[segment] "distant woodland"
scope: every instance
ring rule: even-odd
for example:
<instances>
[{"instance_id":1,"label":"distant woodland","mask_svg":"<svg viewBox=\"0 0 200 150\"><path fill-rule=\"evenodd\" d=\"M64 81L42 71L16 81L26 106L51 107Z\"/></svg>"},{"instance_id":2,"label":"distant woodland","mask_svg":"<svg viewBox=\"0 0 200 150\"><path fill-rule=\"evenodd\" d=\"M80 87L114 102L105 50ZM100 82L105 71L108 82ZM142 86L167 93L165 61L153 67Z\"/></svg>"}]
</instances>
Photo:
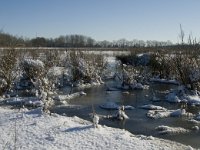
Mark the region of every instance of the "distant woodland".
<instances>
[{"instance_id":1,"label":"distant woodland","mask_svg":"<svg viewBox=\"0 0 200 150\"><path fill-rule=\"evenodd\" d=\"M174 44L170 41L166 41L146 40L148 41L139 40L135 39L130 41L123 38L112 42L104 40L102 41L97 41L94 39L90 37L76 34L77 35L67 35L63 36L63 35L56 38L55 38L36 37L31 39L12 35L8 33L2 32L0 32L0 47L104 47L102 48L111 47L115 48L134 47L152 47L169 46Z\"/></svg>"}]
</instances>

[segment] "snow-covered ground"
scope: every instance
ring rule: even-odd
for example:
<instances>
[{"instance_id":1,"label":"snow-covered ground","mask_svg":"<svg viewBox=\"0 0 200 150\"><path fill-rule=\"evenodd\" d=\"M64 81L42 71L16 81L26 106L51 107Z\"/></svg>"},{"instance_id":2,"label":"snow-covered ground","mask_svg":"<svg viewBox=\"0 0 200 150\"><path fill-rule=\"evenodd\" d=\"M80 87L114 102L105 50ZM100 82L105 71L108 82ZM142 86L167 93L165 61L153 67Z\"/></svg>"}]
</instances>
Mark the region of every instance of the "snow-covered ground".
<instances>
[{"instance_id":1,"label":"snow-covered ground","mask_svg":"<svg viewBox=\"0 0 200 150\"><path fill-rule=\"evenodd\" d=\"M139 136L134 135L124 130L112 128L104 126L99 126L98 128L94 128L91 122L86 121L81 119L77 117L71 117L61 116L54 114L50 115L42 113L40 108L31 111L25 110L21 110L20 112L16 110L11 110L8 108L0 108L0 149L7 149L34 150L39 149L46 150L46 149L50 150L63 149L63 150L70 149L76 150L101 149L107 150L118 149L149 149L158 150L163 149L170 150L174 150L193 149L189 146L186 146L178 143L153 137Z\"/></svg>"}]
</instances>

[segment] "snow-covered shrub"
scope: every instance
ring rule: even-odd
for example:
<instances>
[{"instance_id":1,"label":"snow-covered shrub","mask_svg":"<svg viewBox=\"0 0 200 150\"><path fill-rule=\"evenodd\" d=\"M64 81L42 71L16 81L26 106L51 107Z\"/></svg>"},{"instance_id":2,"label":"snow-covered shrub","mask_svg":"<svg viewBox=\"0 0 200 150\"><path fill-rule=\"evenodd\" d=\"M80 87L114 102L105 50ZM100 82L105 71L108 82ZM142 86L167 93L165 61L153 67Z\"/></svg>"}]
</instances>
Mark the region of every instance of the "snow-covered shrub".
<instances>
[{"instance_id":1,"label":"snow-covered shrub","mask_svg":"<svg viewBox=\"0 0 200 150\"><path fill-rule=\"evenodd\" d=\"M66 67L66 68L71 70L72 81L70 82L75 83L83 83L102 82L101 79L101 75L103 68L104 70L105 63L103 57L104 56L99 55L86 53L75 51L71 51L66 58L66 63L65 61Z\"/></svg>"},{"instance_id":2,"label":"snow-covered shrub","mask_svg":"<svg viewBox=\"0 0 200 150\"><path fill-rule=\"evenodd\" d=\"M165 78L166 79L171 79L171 78L173 75L173 71L172 58L170 54L167 54L161 51L157 52L156 52L152 54L151 55L150 59L149 64L153 77Z\"/></svg>"},{"instance_id":3,"label":"snow-covered shrub","mask_svg":"<svg viewBox=\"0 0 200 150\"><path fill-rule=\"evenodd\" d=\"M194 90L197 88L200 83L200 60L197 55L185 53L177 53L173 59L174 64L175 74L177 78L181 83L189 88L189 89Z\"/></svg>"},{"instance_id":4,"label":"snow-covered shrub","mask_svg":"<svg viewBox=\"0 0 200 150\"><path fill-rule=\"evenodd\" d=\"M44 71L44 63L42 61L38 60L29 59L25 59L21 62L20 66L21 64L21 68L23 72L28 78L32 79L37 78L43 75Z\"/></svg>"},{"instance_id":5,"label":"snow-covered shrub","mask_svg":"<svg viewBox=\"0 0 200 150\"><path fill-rule=\"evenodd\" d=\"M58 87L62 87L64 86L64 82L66 75L67 77L67 72L68 70L66 68L62 67L54 67L56 66L49 68L48 72L47 73L47 77L49 81L49 83L50 81L52 85L52 89ZM67 78L69 78L68 76Z\"/></svg>"},{"instance_id":6,"label":"snow-covered shrub","mask_svg":"<svg viewBox=\"0 0 200 150\"><path fill-rule=\"evenodd\" d=\"M52 86L53 88L53 86L48 78L47 74L49 67L45 68L45 66L43 62L39 60L28 59L24 59L21 63L21 68L23 72L22 77L23 78L25 78L27 82L31 82L32 83L32 87L31 89L36 97L44 104L43 107L44 111L48 111L48 109L53 103L51 96Z\"/></svg>"},{"instance_id":7,"label":"snow-covered shrub","mask_svg":"<svg viewBox=\"0 0 200 150\"><path fill-rule=\"evenodd\" d=\"M43 78L44 72L44 63L39 60L27 59L23 59L20 64L20 68L22 73L21 74L18 84L20 90L26 91L22 93L28 96L27 94L29 94L29 96L33 96L36 95L36 92L41 90L42 84L41 78Z\"/></svg>"},{"instance_id":8,"label":"snow-covered shrub","mask_svg":"<svg viewBox=\"0 0 200 150\"><path fill-rule=\"evenodd\" d=\"M144 68L142 67L135 67L131 65L122 64L120 65L119 65L118 69L116 70L118 70L115 75L115 79L120 81L119 82L121 83L121 87L123 88L130 89L145 89L146 87L144 85L146 82L147 81L148 73L145 69L145 66Z\"/></svg>"},{"instance_id":9,"label":"snow-covered shrub","mask_svg":"<svg viewBox=\"0 0 200 150\"><path fill-rule=\"evenodd\" d=\"M61 52L57 50L46 50L48 51L44 51L44 61L45 67L51 68L52 67L58 66L60 62Z\"/></svg>"},{"instance_id":10,"label":"snow-covered shrub","mask_svg":"<svg viewBox=\"0 0 200 150\"><path fill-rule=\"evenodd\" d=\"M151 55L150 53L132 52L131 51L130 55L124 56L117 56L117 58L121 63L121 64L118 68L118 73L116 74L121 81L122 82L122 86L129 86L129 88L136 89L144 89L143 86L144 83L145 85L148 81L151 75L149 67ZM138 85L143 85L141 86Z\"/></svg>"},{"instance_id":11,"label":"snow-covered shrub","mask_svg":"<svg viewBox=\"0 0 200 150\"><path fill-rule=\"evenodd\" d=\"M17 50L11 48L9 49L2 50L0 58L0 74L1 82L2 82L0 86L1 86L1 88L2 92L9 91L11 88L12 84L14 80L17 76L17 64L18 54Z\"/></svg>"},{"instance_id":12,"label":"snow-covered shrub","mask_svg":"<svg viewBox=\"0 0 200 150\"><path fill-rule=\"evenodd\" d=\"M126 85L130 85L131 84L135 81L134 79L135 73L136 75L136 71L132 66L128 65L130 66L124 65L122 65L122 86Z\"/></svg>"}]
</instances>

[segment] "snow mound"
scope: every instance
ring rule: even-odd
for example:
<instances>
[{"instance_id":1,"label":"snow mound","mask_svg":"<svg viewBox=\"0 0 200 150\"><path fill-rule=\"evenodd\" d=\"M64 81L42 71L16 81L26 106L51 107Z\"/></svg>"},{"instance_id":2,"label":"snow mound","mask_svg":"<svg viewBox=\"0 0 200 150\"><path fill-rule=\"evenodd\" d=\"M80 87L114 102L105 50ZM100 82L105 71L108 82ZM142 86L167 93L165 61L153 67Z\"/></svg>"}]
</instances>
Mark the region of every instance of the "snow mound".
<instances>
[{"instance_id":1,"label":"snow mound","mask_svg":"<svg viewBox=\"0 0 200 150\"><path fill-rule=\"evenodd\" d=\"M25 67L31 67L40 68L44 68L44 63L42 61L38 60L28 59L24 59L23 63Z\"/></svg>"},{"instance_id":2,"label":"snow mound","mask_svg":"<svg viewBox=\"0 0 200 150\"><path fill-rule=\"evenodd\" d=\"M187 115L186 112L186 110L184 109L178 109L170 113L170 116L173 117L178 117Z\"/></svg>"},{"instance_id":3,"label":"snow mound","mask_svg":"<svg viewBox=\"0 0 200 150\"><path fill-rule=\"evenodd\" d=\"M200 97L197 95L189 95L191 96L186 96L186 98L189 104L196 105L198 105L199 107L200 103Z\"/></svg>"},{"instance_id":4,"label":"snow mound","mask_svg":"<svg viewBox=\"0 0 200 150\"><path fill-rule=\"evenodd\" d=\"M44 105L45 104L36 97L11 97L13 98L8 98L4 100L5 102L5 104L15 106L22 106L22 105L30 107L40 107Z\"/></svg>"},{"instance_id":5,"label":"snow mound","mask_svg":"<svg viewBox=\"0 0 200 150\"><path fill-rule=\"evenodd\" d=\"M160 126L156 127L156 131L157 130L159 134L164 134L173 135L187 133L191 131L180 127L172 127L161 125L163 126Z\"/></svg>"},{"instance_id":6,"label":"snow mound","mask_svg":"<svg viewBox=\"0 0 200 150\"><path fill-rule=\"evenodd\" d=\"M187 95L185 94L181 96L181 100L177 95L177 92L175 91L174 91L170 92L170 93L165 96L167 97L165 97L167 101L173 103L177 103L182 102L187 103L191 105L198 106L200 106L200 96L198 94L192 95Z\"/></svg>"},{"instance_id":7,"label":"snow mound","mask_svg":"<svg viewBox=\"0 0 200 150\"><path fill-rule=\"evenodd\" d=\"M150 104L141 106L139 107L143 109L154 110L165 110L167 109L163 107Z\"/></svg>"},{"instance_id":8,"label":"snow mound","mask_svg":"<svg viewBox=\"0 0 200 150\"><path fill-rule=\"evenodd\" d=\"M149 110L147 113L147 117L154 119L157 119L169 117L171 113L171 111L163 110Z\"/></svg>"},{"instance_id":9,"label":"snow mound","mask_svg":"<svg viewBox=\"0 0 200 150\"><path fill-rule=\"evenodd\" d=\"M96 150L102 149L106 150L123 149L129 149L136 150L141 149L145 150L149 149L160 150L160 149L169 150L178 149L185 150L192 147L170 141L156 138L152 137L140 136L136 136L124 130L112 128L104 126L99 126L98 128L94 128L91 122L86 121L81 119L77 117L68 117L56 115L51 116L44 113L36 117L33 112L37 114L38 111L39 115L38 109L25 113L21 112L17 112L14 110L9 110L0 108L0 120L1 126L0 130L1 134L0 139L0 149L15 149L13 148L24 150L34 150L38 149L51 150L64 150L68 149L79 150L91 149ZM16 133L16 140L13 139Z\"/></svg>"},{"instance_id":10,"label":"snow mound","mask_svg":"<svg viewBox=\"0 0 200 150\"><path fill-rule=\"evenodd\" d=\"M193 119L189 119L188 122L195 124L200 124L200 121Z\"/></svg>"},{"instance_id":11,"label":"snow mound","mask_svg":"<svg viewBox=\"0 0 200 150\"><path fill-rule=\"evenodd\" d=\"M178 103L182 101L178 98L178 97L175 92L171 92L167 95L166 96L166 100L169 102L174 103Z\"/></svg>"},{"instance_id":12,"label":"snow mound","mask_svg":"<svg viewBox=\"0 0 200 150\"><path fill-rule=\"evenodd\" d=\"M130 118L126 115L126 113L120 109L119 111L118 109L118 112L115 117L116 119L121 120L125 120Z\"/></svg>"},{"instance_id":13,"label":"snow mound","mask_svg":"<svg viewBox=\"0 0 200 150\"><path fill-rule=\"evenodd\" d=\"M169 117L180 117L182 116L193 117L193 114L186 112L186 110L184 109L170 110L166 110L167 109L163 110L151 110L147 112L147 117L154 119L157 119Z\"/></svg>"}]
</instances>

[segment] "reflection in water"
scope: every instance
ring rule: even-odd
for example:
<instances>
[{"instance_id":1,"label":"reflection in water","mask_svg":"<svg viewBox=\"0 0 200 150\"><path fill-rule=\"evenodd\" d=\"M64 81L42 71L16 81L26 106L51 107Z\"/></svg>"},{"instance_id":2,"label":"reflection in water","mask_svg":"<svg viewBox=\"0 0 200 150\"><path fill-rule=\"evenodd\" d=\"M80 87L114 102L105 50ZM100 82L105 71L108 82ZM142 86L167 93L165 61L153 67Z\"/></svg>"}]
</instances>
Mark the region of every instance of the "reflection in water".
<instances>
[{"instance_id":1,"label":"reflection in water","mask_svg":"<svg viewBox=\"0 0 200 150\"><path fill-rule=\"evenodd\" d=\"M177 104L171 104L165 101L164 98L167 90L178 88L174 85L160 84L151 84L149 90L143 90L129 91L128 94L121 91L112 91L106 92L106 86L102 86L84 90L88 94L85 96L76 98L70 101L69 103L78 107L63 107L65 106L54 108L53 112L54 111L60 114L64 113L69 116L77 116L87 120L91 120L89 114L92 113L92 105L94 105L95 111L98 114L104 116L112 115L116 113L116 110L105 110L100 108L99 105L108 102L115 102L120 105L130 105L136 108L132 110L126 110L126 114L128 115L130 119L123 121L102 118L100 120L100 124L118 128L125 129L135 134L153 135L154 136L172 140L180 142L184 144L193 146L194 147L200 147L199 139L200 135L199 132L193 132L186 134L175 135L171 136L167 135L158 135L155 130L156 127L160 125L165 125L175 127L182 127L187 129L191 129L194 124L189 123L186 118L182 117L178 118L174 118L172 117L154 120L146 117L147 110L141 109L139 107L146 104L151 104L158 105L164 107L168 109L176 109L181 107ZM156 102L150 101L152 97L152 90L156 92L156 96L162 101ZM200 110L196 108L190 110L193 112L197 112ZM113 87L112 82L106 84Z\"/></svg>"}]
</instances>

